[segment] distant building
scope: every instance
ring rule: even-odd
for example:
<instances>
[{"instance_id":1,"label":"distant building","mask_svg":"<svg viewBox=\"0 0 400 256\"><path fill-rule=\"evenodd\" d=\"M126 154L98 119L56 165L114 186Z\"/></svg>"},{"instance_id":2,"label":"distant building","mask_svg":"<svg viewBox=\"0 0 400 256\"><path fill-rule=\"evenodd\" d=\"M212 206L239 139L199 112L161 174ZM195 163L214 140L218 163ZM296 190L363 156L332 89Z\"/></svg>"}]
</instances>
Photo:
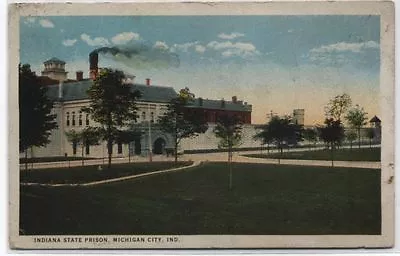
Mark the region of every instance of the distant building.
<instances>
[{"instance_id":1,"label":"distant building","mask_svg":"<svg viewBox=\"0 0 400 256\"><path fill-rule=\"evenodd\" d=\"M67 80L67 73L69 73L65 71L65 62L57 58L52 58L44 62L44 69L42 72L42 76L48 77L48 78L59 81L63 81Z\"/></svg>"},{"instance_id":2,"label":"distant building","mask_svg":"<svg viewBox=\"0 0 400 256\"><path fill-rule=\"evenodd\" d=\"M296 124L300 125L304 125L304 120L305 110L303 109L294 109L293 112L293 122Z\"/></svg>"},{"instance_id":3,"label":"distant building","mask_svg":"<svg viewBox=\"0 0 400 256\"><path fill-rule=\"evenodd\" d=\"M374 142L381 142L381 120L375 115L369 122L371 126L374 130Z\"/></svg>"},{"instance_id":4,"label":"distant building","mask_svg":"<svg viewBox=\"0 0 400 256\"><path fill-rule=\"evenodd\" d=\"M232 101L218 100L213 100L198 98L187 107L189 113L193 115L200 115L205 117L208 123L215 123L218 121L218 117L224 115L232 116L236 116L245 124L251 124L251 118L252 106L242 101L238 101L236 96L232 96Z\"/></svg>"}]
</instances>

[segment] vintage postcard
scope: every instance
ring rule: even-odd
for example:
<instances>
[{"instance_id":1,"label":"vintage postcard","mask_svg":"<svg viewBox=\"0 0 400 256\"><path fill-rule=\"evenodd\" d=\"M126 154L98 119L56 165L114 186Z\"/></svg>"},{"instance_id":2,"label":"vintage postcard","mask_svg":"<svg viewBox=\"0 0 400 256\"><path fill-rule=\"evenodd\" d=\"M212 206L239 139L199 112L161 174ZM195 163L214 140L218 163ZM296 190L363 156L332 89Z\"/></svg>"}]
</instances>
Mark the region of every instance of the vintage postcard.
<instances>
[{"instance_id":1,"label":"vintage postcard","mask_svg":"<svg viewBox=\"0 0 400 256\"><path fill-rule=\"evenodd\" d=\"M182 3L103 3L13 4L9 6L9 129L10 247L14 249L35 249L280 248L372 248L393 247L394 240L394 5L390 1L346 2L316 2Z\"/></svg>"}]
</instances>

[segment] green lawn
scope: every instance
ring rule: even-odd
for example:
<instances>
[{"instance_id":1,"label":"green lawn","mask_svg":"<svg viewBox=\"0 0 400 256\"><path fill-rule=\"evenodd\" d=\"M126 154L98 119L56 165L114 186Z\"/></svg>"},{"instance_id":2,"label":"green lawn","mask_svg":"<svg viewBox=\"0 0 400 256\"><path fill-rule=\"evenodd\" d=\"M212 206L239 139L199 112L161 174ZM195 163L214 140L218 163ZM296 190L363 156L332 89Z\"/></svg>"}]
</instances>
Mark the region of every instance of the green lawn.
<instances>
[{"instance_id":1,"label":"green lawn","mask_svg":"<svg viewBox=\"0 0 400 256\"><path fill-rule=\"evenodd\" d=\"M315 167L299 166L235 163L233 170L233 190L228 189L228 169L225 163L205 163L205 164L182 171L90 187L63 187L53 188L21 186L20 217L21 234L34 235L66 234L71 235L98 234L201 234L306 235L329 234L381 234L380 191L380 170L372 169Z\"/></svg>"},{"instance_id":2,"label":"green lawn","mask_svg":"<svg viewBox=\"0 0 400 256\"><path fill-rule=\"evenodd\" d=\"M20 158L20 164L25 163L32 163L51 162L58 162L69 161L82 160L82 157L72 156L67 157L63 156L56 156L54 157L40 157L30 158L24 159L26 158ZM83 157L84 160L95 159L97 158Z\"/></svg>"},{"instance_id":3,"label":"green lawn","mask_svg":"<svg viewBox=\"0 0 400 256\"><path fill-rule=\"evenodd\" d=\"M334 160L337 161L380 161L380 156L381 148L357 148L349 149L339 149L334 151ZM282 156L280 153L262 154L250 154L244 155L249 157L264 158L271 158L278 159L276 158L287 159L315 160L331 160L331 150L307 150L309 151L289 152L284 152Z\"/></svg>"},{"instance_id":4,"label":"green lawn","mask_svg":"<svg viewBox=\"0 0 400 256\"><path fill-rule=\"evenodd\" d=\"M20 171L20 178L21 182L46 183L56 184L63 183L83 183L108 179L155 171L190 165L193 163L188 161L186 162L179 162L176 164L173 162L154 162L118 164L113 164L110 170L105 167L101 170L98 170L98 165L82 166L67 168L36 169L27 171L23 170Z\"/></svg>"}]
</instances>

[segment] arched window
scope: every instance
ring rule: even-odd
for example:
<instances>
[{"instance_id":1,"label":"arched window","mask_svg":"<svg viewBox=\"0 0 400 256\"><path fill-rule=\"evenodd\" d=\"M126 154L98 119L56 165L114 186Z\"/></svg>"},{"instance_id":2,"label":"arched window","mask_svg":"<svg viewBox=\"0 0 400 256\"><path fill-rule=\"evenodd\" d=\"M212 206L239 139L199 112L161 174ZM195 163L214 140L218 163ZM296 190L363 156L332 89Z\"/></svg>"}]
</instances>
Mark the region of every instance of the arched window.
<instances>
[{"instance_id":1,"label":"arched window","mask_svg":"<svg viewBox=\"0 0 400 256\"><path fill-rule=\"evenodd\" d=\"M151 112L150 115L151 120L150 118L152 124L153 122L154 124L154 112Z\"/></svg>"},{"instance_id":2,"label":"arched window","mask_svg":"<svg viewBox=\"0 0 400 256\"><path fill-rule=\"evenodd\" d=\"M86 114L86 126L89 126L89 114Z\"/></svg>"},{"instance_id":3,"label":"arched window","mask_svg":"<svg viewBox=\"0 0 400 256\"><path fill-rule=\"evenodd\" d=\"M75 126L76 122L75 124L75 112L72 112L72 126Z\"/></svg>"},{"instance_id":4,"label":"arched window","mask_svg":"<svg viewBox=\"0 0 400 256\"><path fill-rule=\"evenodd\" d=\"M66 126L69 126L70 124L70 116L69 112L66 112Z\"/></svg>"}]
</instances>

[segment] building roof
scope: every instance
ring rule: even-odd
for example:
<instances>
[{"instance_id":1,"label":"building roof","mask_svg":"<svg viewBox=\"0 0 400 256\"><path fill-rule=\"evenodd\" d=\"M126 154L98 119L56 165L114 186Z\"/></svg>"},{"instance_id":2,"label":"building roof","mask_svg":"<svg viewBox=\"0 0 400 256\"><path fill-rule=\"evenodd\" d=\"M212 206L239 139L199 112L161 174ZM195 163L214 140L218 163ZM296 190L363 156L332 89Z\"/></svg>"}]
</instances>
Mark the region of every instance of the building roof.
<instances>
[{"instance_id":1,"label":"building roof","mask_svg":"<svg viewBox=\"0 0 400 256\"><path fill-rule=\"evenodd\" d=\"M143 96L137 101L143 102L147 102L168 103L179 94L171 87L153 85L135 84L130 84L133 91L134 90L139 90ZM219 110L242 111L252 112L252 106L239 101L235 103L231 101L225 101L224 107L221 100L213 100L197 98L187 107L192 108L197 108ZM94 81L87 79L80 81L73 81L63 84L63 96L62 101L67 101L84 100L88 99L87 91ZM54 84L49 86L48 87L48 95L50 99L58 101L58 92L59 84Z\"/></svg>"},{"instance_id":2,"label":"building roof","mask_svg":"<svg viewBox=\"0 0 400 256\"><path fill-rule=\"evenodd\" d=\"M252 106L248 104L243 104L243 102L242 101L238 101L235 103L231 101L225 101L222 104L222 100L214 100L198 98L187 107L192 108L198 108L207 109L220 110L241 111L247 111L251 112L252 110Z\"/></svg>"},{"instance_id":3,"label":"building roof","mask_svg":"<svg viewBox=\"0 0 400 256\"><path fill-rule=\"evenodd\" d=\"M44 64L51 63L56 63L65 64L65 62L57 58L54 57L44 62Z\"/></svg>"},{"instance_id":4,"label":"building roof","mask_svg":"<svg viewBox=\"0 0 400 256\"><path fill-rule=\"evenodd\" d=\"M376 115L368 122L373 123L381 123L381 121Z\"/></svg>"},{"instance_id":5,"label":"building roof","mask_svg":"<svg viewBox=\"0 0 400 256\"><path fill-rule=\"evenodd\" d=\"M168 103L172 99L178 95L172 87L159 86L153 85L149 86L141 84L130 84L133 90L138 90L142 93L142 97L138 101L151 102ZM87 80L78 81L66 83L63 84L63 97L62 101L68 101L83 100L88 99L87 91L92 84L92 80L87 79ZM59 84L54 84L49 86L48 87L48 96L53 100L58 100L58 92Z\"/></svg>"}]
</instances>

